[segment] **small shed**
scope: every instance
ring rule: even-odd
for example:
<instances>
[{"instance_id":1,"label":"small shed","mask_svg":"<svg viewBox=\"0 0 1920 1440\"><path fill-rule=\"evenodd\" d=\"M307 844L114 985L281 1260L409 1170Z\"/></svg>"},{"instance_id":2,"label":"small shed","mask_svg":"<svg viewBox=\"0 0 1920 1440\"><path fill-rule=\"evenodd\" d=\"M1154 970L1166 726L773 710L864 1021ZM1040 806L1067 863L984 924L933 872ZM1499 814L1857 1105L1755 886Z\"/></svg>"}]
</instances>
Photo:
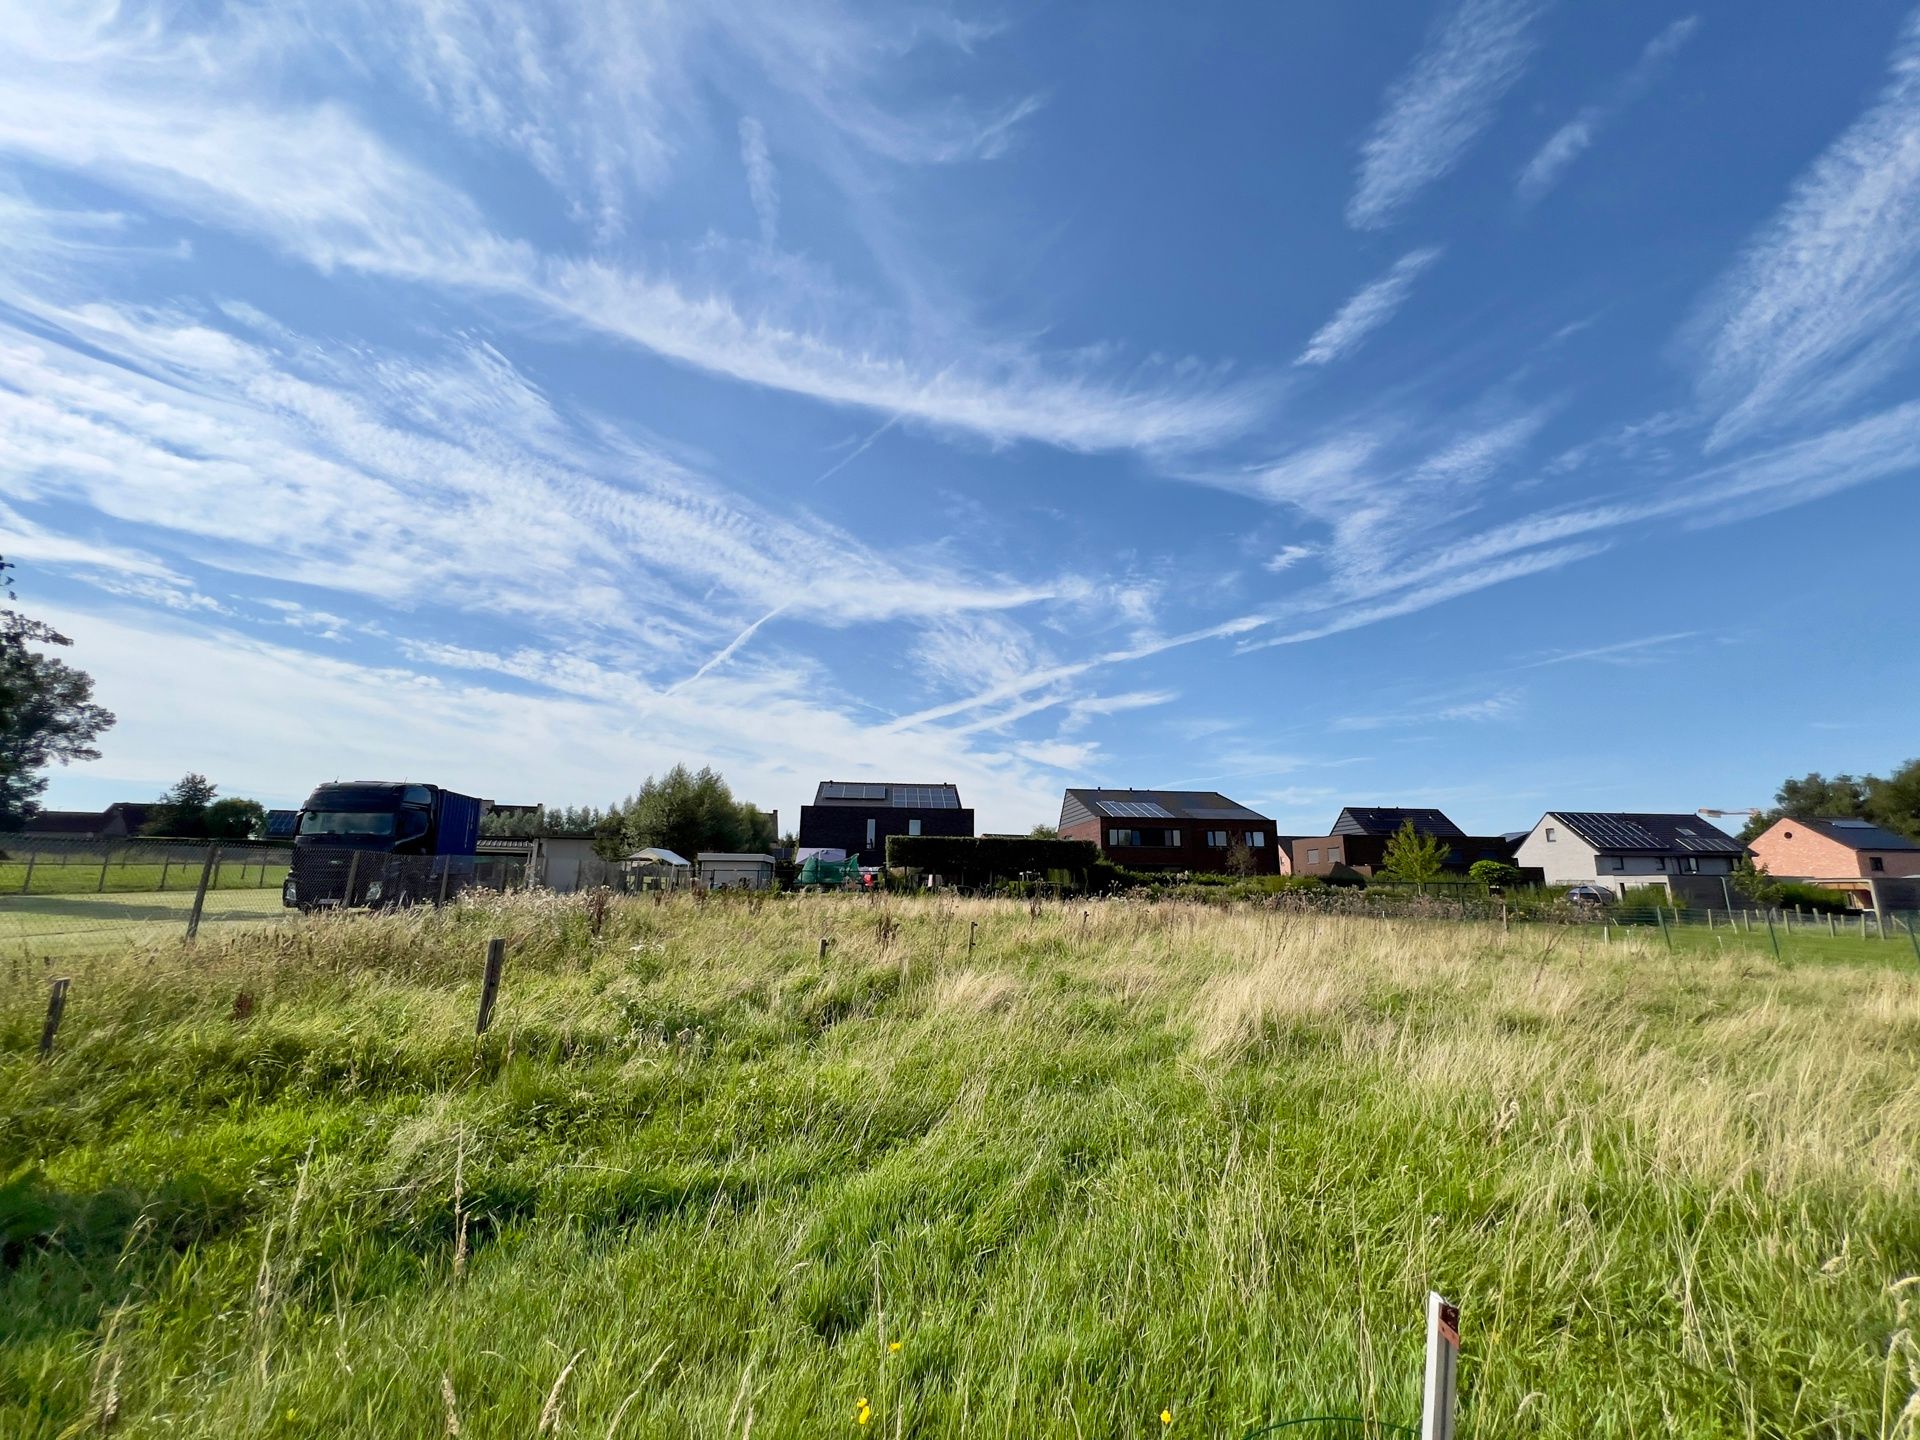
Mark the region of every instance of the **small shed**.
<instances>
[{"instance_id":1,"label":"small shed","mask_svg":"<svg viewBox=\"0 0 1920 1440\"><path fill-rule=\"evenodd\" d=\"M625 863L641 889L675 889L691 884L692 864L675 852L661 847L648 847L627 855Z\"/></svg>"},{"instance_id":2,"label":"small shed","mask_svg":"<svg viewBox=\"0 0 1920 1440\"><path fill-rule=\"evenodd\" d=\"M746 889L761 890L773 888L776 860L769 854L700 852L697 856L701 883L708 889Z\"/></svg>"}]
</instances>

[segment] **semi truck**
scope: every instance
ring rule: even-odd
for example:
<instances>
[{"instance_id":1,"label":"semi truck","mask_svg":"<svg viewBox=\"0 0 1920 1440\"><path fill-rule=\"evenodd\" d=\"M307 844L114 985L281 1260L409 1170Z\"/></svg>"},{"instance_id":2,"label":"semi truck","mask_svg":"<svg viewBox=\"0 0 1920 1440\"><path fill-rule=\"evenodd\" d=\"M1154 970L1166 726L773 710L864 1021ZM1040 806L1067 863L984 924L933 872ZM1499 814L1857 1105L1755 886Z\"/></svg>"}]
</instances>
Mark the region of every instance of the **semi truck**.
<instances>
[{"instance_id":1,"label":"semi truck","mask_svg":"<svg viewBox=\"0 0 1920 1440\"><path fill-rule=\"evenodd\" d=\"M294 826L292 862L283 889L283 905L303 911L331 907L397 907L418 903L445 903L474 880L480 823L492 803L433 785L408 782L356 781L322 784L305 800Z\"/></svg>"}]
</instances>

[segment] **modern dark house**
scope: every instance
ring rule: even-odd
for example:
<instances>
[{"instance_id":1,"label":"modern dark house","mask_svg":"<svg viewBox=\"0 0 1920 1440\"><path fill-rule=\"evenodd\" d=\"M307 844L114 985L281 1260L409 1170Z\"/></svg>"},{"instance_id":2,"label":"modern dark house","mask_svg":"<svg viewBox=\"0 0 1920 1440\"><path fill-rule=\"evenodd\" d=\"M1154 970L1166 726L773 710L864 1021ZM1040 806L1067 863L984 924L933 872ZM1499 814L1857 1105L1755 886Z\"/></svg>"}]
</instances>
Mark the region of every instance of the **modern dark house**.
<instances>
[{"instance_id":1,"label":"modern dark house","mask_svg":"<svg viewBox=\"0 0 1920 1440\"><path fill-rule=\"evenodd\" d=\"M961 805L956 785L943 784L822 781L812 804L801 806L798 839L800 849L833 848L858 856L861 865L877 866L884 863L886 838L893 835L968 837L974 836L974 811Z\"/></svg>"},{"instance_id":2,"label":"modern dark house","mask_svg":"<svg viewBox=\"0 0 1920 1440\"><path fill-rule=\"evenodd\" d=\"M1384 866L1387 843L1409 822L1417 834L1440 839L1448 845L1447 870L1462 872L1481 859L1513 864L1516 844L1506 836L1468 836L1438 808L1349 807L1342 809L1328 835L1296 838L1292 843L1293 873L1324 877L1343 871L1371 877Z\"/></svg>"},{"instance_id":3,"label":"modern dark house","mask_svg":"<svg viewBox=\"0 0 1920 1440\"><path fill-rule=\"evenodd\" d=\"M1058 829L1062 838L1092 841L1113 863L1136 870L1181 870L1208 873L1228 873L1238 860L1253 874L1271 875L1285 872L1273 821L1217 792L1073 788L1065 791Z\"/></svg>"}]
</instances>

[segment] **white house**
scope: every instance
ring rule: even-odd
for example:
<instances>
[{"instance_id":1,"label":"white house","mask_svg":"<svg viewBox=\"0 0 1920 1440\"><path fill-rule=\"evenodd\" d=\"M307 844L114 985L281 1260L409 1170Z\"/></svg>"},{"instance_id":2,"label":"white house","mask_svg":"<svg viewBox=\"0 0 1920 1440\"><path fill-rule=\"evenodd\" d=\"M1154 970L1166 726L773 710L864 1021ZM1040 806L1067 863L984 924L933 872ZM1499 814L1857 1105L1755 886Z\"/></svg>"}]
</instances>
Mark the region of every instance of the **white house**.
<instances>
[{"instance_id":1,"label":"white house","mask_svg":"<svg viewBox=\"0 0 1920 1440\"><path fill-rule=\"evenodd\" d=\"M1738 841L1696 815L1586 812L1549 812L1536 824L1518 848L1516 864L1541 869L1547 885L1598 884L1620 893L1629 887L1654 885L1671 890L1675 875L1726 876L1746 851Z\"/></svg>"}]
</instances>

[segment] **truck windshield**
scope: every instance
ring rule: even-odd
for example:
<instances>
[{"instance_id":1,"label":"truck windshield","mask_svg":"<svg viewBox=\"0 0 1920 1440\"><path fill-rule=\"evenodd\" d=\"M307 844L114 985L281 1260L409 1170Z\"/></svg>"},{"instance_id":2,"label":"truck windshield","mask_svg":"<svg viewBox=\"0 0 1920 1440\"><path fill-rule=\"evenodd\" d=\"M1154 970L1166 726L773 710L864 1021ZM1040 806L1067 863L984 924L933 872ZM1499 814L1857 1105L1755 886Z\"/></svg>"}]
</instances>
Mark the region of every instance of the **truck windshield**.
<instances>
[{"instance_id":1,"label":"truck windshield","mask_svg":"<svg viewBox=\"0 0 1920 1440\"><path fill-rule=\"evenodd\" d=\"M397 816L394 812L324 811L308 811L301 814L298 830L300 836L367 836L386 837L395 834Z\"/></svg>"}]
</instances>

